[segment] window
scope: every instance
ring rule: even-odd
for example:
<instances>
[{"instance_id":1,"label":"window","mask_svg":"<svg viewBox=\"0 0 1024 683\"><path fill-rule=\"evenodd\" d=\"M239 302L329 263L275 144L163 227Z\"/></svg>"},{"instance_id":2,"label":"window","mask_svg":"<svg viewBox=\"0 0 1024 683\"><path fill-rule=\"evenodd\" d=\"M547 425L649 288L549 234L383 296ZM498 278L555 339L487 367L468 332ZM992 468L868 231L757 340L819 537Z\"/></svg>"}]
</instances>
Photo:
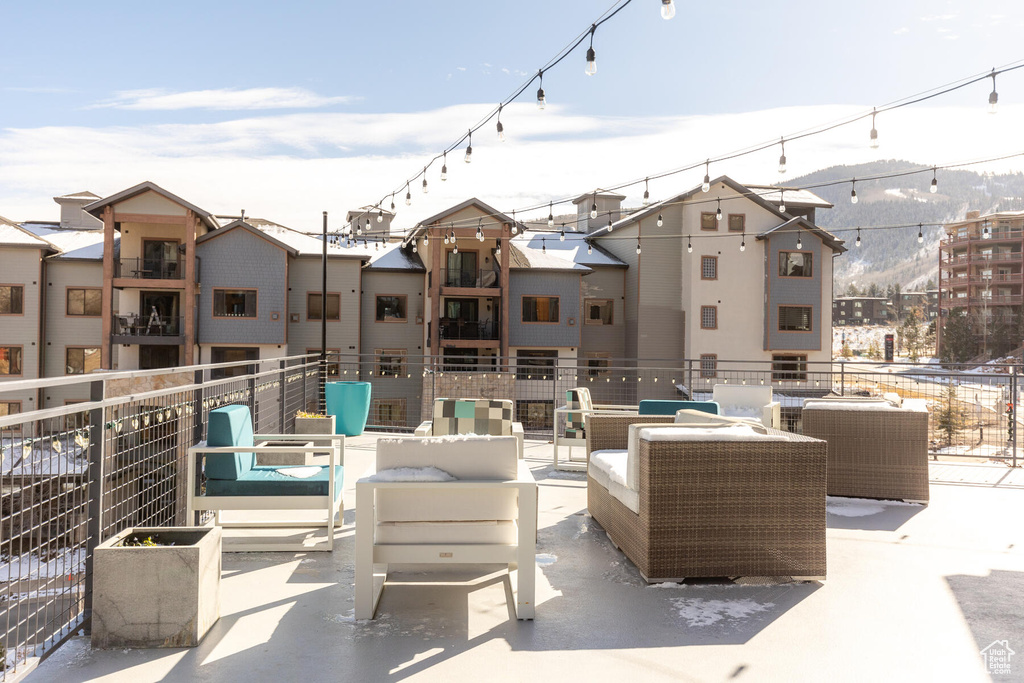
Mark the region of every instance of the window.
<instances>
[{"instance_id":1,"label":"window","mask_svg":"<svg viewBox=\"0 0 1024 683\"><path fill-rule=\"evenodd\" d=\"M559 297L548 297L522 296L522 321L533 323L559 323Z\"/></svg>"},{"instance_id":2,"label":"window","mask_svg":"<svg viewBox=\"0 0 1024 683\"><path fill-rule=\"evenodd\" d=\"M812 277L812 266L813 254L808 252L780 251L779 258L779 275L782 277Z\"/></svg>"},{"instance_id":3,"label":"window","mask_svg":"<svg viewBox=\"0 0 1024 683\"><path fill-rule=\"evenodd\" d=\"M773 381L802 381L807 380L806 355L772 355L772 377Z\"/></svg>"},{"instance_id":4,"label":"window","mask_svg":"<svg viewBox=\"0 0 1024 683\"><path fill-rule=\"evenodd\" d=\"M99 369L101 364L101 351L99 347L68 347L66 350L66 374L87 374Z\"/></svg>"},{"instance_id":5,"label":"window","mask_svg":"<svg viewBox=\"0 0 1024 683\"><path fill-rule=\"evenodd\" d=\"M376 298L376 321L381 322L407 322L407 317L406 303L407 301L407 296L385 295L378 295Z\"/></svg>"},{"instance_id":6,"label":"window","mask_svg":"<svg viewBox=\"0 0 1024 683\"><path fill-rule=\"evenodd\" d=\"M0 285L0 315L23 315L23 304L24 290L23 286L17 285Z\"/></svg>"},{"instance_id":7,"label":"window","mask_svg":"<svg viewBox=\"0 0 1024 683\"><path fill-rule=\"evenodd\" d=\"M381 376L388 377L401 377L405 375L406 353L406 349L377 349L376 352L377 359L376 368L377 373Z\"/></svg>"},{"instance_id":8,"label":"window","mask_svg":"<svg viewBox=\"0 0 1024 683\"><path fill-rule=\"evenodd\" d=\"M712 212L701 213L701 230L718 230L718 222L716 213Z\"/></svg>"},{"instance_id":9,"label":"window","mask_svg":"<svg viewBox=\"0 0 1024 683\"><path fill-rule=\"evenodd\" d=\"M524 429L533 430L549 430L553 428L553 400L517 400L516 405L516 421L522 422Z\"/></svg>"},{"instance_id":10,"label":"window","mask_svg":"<svg viewBox=\"0 0 1024 683\"><path fill-rule=\"evenodd\" d=\"M321 320L321 314L323 302L322 297L320 292L307 292L307 320ZM328 321L340 321L340 293L328 293L326 301L326 315Z\"/></svg>"},{"instance_id":11,"label":"window","mask_svg":"<svg viewBox=\"0 0 1024 683\"><path fill-rule=\"evenodd\" d=\"M445 348L443 351L444 364L443 369L446 372L474 372L477 368L479 351L474 348Z\"/></svg>"},{"instance_id":12,"label":"window","mask_svg":"<svg viewBox=\"0 0 1024 683\"><path fill-rule=\"evenodd\" d=\"M257 315L257 290L251 289L213 289L213 317L226 317L255 319Z\"/></svg>"},{"instance_id":13,"label":"window","mask_svg":"<svg viewBox=\"0 0 1024 683\"><path fill-rule=\"evenodd\" d=\"M239 363L257 361L259 357L259 348L211 347L211 360L212 364L225 363ZM216 379L239 376L252 373L256 368L252 365L240 365L235 367L218 368L211 370L211 378Z\"/></svg>"},{"instance_id":14,"label":"window","mask_svg":"<svg viewBox=\"0 0 1024 683\"><path fill-rule=\"evenodd\" d=\"M585 299L585 308L586 313L585 324L592 325L609 325L613 324L613 301L609 299Z\"/></svg>"},{"instance_id":15,"label":"window","mask_svg":"<svg viewBox=\"0 0 1024 683\"><path fill-rule=\"evenodd\" d=\"M68 288L66 298L66 315L71 316L76 316L99 317L102 313L102 290L98 288Z\"/></svg>"},{"instance_id":16,"label":"window","mask_svg":"<svg viewBox=\"0 0 1024 683\"><path fill-rule=\"evenodd\" d=\"M812 314L813 310L811 306L779 306L779 320L778 327L779 331L787 331L812 332Z\"/></svg>"},{"instance_id":17,"label":"window","mask_svg":"<svg viewBox=\"0 0 1024 683\"><path fill-rule=\"evenodd\" d=\"M555 361L558 353L556 350L527 350L517 352L516 379L539 380L551 380L554 376Z\"/></svg>"},{"instance_id":18,"label":"window","mask_svg":"<svg viewBox=\"0 0 1024 683\"><path fill-rule=\"evenodd\" d=\"M406 398L393 398L381 399L371 399L371 412L370 423L375 426L382 427L406 427Z\"/></svg>"},{"instance_id":19,"label":"window","mask_svg":"<svg viewBox=\"0 0 1024 683\"><path fill-rule=\"evenodd\" d=\"M717 256L702 256L701 265L701 279L706 280L713 280L717 279Z\"/></svg>"},{"instance_id":20,"label":"window","mask_svg":"<svg viewBox=\"0 0 1024 683\"><path fill-rule=\"evenodd\" d=\"M701 306L701 329L717 329L717 306Z\"/></svg>"},{"instance_id":21,"label":"window","mask_svg":"<svg viewBox=\"0 0 1024 683\"><path fill-rule=\"evenodd\" d=\"M7 346L5 347L0 347L0 376L6 375L9 376L20 376L22 373L22 346Z\"/></svg>"},{"instance_id":22,"label":"window","mask_svg":"<svg viewBox=\"0 0 1024 683\"><path fill-rule=\"evenodd\" d=\"M703 378L713 378L717 376L717 354L702 354L700 357L700 376Z\"/></svg>"},{"instance_id":23,"label":"window","mask_svg":"<svg viewBox=\"0 0 1024 683\"><path fill-rule=\"evenodd\" d=\"M340 362L340 349L336 349L326 348L327 360L327 377L337 377L341 375ZM306 348L306 354L314 354L319 356L320 352L320 348Z\"/></svg>"},{"instance_id":24,"label":"window","mask_svg":"<svg viewBox=\"0 0 1024 683\"><path fill-rule=\"evenodd\" d=\"M4 417L21 413L21 401L0 401L0 417ZM20 432L22 426L18 425L13 425L11 426L3 427L1 431L16 432Z\"/></svg>"},{"instance_id":25,"label":"window","mask_svg":"<svg viewBox=\"0 0 1024 683\"><path fill-rule=\"evenodd\" d=\"M728 214L728 230L732 232L741 232L745 231L745 214Z\"/></svg>"},{"instance_id":26,"label":"window","mask_svg":"<svg viewBox=\"0 0 1024 683\"><path fill-rule=\"evenodd\" d=\"M586 355L586 375L589 377L595 377L609 375L610 357L609 353L588 352Z\"/></svg>"},{"instance_id":27,"label":"window","mask_svg":"<svg viewBox=\"0 0 1024 683\"><path fill-rule=\"evenodd\" d=\"M176 367L179 365L179 347L170 345L140 345L139 350L139 369L156 369Z\"/></svg>"}]
</instances>

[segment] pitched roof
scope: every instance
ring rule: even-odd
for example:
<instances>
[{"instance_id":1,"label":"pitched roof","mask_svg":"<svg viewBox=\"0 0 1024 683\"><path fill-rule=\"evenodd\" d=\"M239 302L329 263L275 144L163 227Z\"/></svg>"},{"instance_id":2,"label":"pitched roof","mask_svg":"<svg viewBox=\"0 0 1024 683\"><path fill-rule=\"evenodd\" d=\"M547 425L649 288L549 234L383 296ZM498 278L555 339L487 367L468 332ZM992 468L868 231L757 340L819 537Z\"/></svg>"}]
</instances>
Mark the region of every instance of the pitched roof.
<instances>
[{"instance_id":1,"label":"pitched roof","mask_svg":"<svg viewBox=\"0 0 1024 683\"><path fill-rule=\"evenodd\" d=\"M596 188L595 190L582 194L573 199L573 204L579 204L582 202L595 197L604 198L609 198L621 200L625 199L625 195Z\"/></svg>"},{"instance_id":2,"label":"pitched roof","mask_svg":"<svg viewBox=\"0 0 1024 683\"><path fill-rule=\"evenodd\" d=\"M403 248L401 242L390 242L381 246L380 250L375 250L369 261L364 267L364 269L385 272L426 272L425 266L417 254L412 252L411 247Z\"/></svg>"},{"instance_id":3,"label":"pitched roof","mask_svg":"<svg viewBox=\"0 0 1024 683\"><path fill-rule=\"evenodd\" d=\"M796 188L789 188L780 186L748 185L746 187L765 201L777 206L785 199L785 205L800 208L810 207L821 208L834 208L833 204L813 193L808 190Z\"/></svg>"},{"instance_id":4,"label":"pitched roof","mask_svg":"<svg viewBox=\"0 0 1024 683\"><path fill-rule=\"evenodd\" d=\"M100 230L68 229L59 227L59 224L50 222L27 222L21 225L26 230L51 244L58 253L49 258L53 260L102 260L104 245L104 232ZM115 234L115 246L119 240L119 235Z\"/></svg>"},{"instance_id":5,"label":"pitched roof","mask_svg":"<svg viewBox=\"0 0 1024 683\"><path fill-rule=\"evenodd\" d=\"M447 217L469 207L475 207L479 209L486 215L502 223L512 224L514 221L508 216L475 197L472 197L454 206L448 208L436 214L418 222L406 236L406 241L424 231L426 227L442 222Z\"/></svg>"},{"instance_id":6,"label":"pitched roof","mask_svg":"<svg viewBox=\"0 0 1024 683\"><path fill-rule=\"evenodd\" d=\"M628 265L595 243L591 244L593 253L587 254L588 239L586 233L571 231L565 231L565 241L559 239L560 232L542 231L533 230L512 239L513 245L525 244L531 247L538 248L542 245L546 247L548 254L587 267L602 266L624 268Z\"/></svg>"},{"instance_id":7,"label":"pitched roof","mask_svg":"<svg viewBox=\"0 0 1024 683\"><path fill-rule=\"evenodd\" d=\"M298 256L322 256L323 244L321 237L301 232L265 219L249 217L244 221L252 227L284 244ZM327 253L329 258L354 258L363 261L369 260L374 252L373 245L346 247L329 239L327 246Z\"/></svg>"},{"instance_id":8,"label":"pitched roof","mask_svg":"<svg viewBox=\"0 0 1024 683\"><path fill-rule=\"evenodd\" d=\"M97 200L101 198L99 196L89 191L81 191L54 197L54 200L67 199L73 199L84 200L86 199Z\"/></svg>"},{"instance_id":9,"label":"pitched roof","mask_svg":"<svg viewBox=\"0 0 1024 683\"><path fill-rule=\"evenodd\" d=\"M267 232L257 228L245 221L238 219L222 227L215 231L211 231L196 239L197 245L226 234L235 230L240 230L248 232L257 237L265 240L277 246L293 256L297 255L298 251L292 246L276 238Z\"/></svg>"},{"instance_id":10,"label":"pitched roof","mask_svg":"<svg viewBox=\"0 0 1024 683\"><path fill-rule=\"evenodd\" d=\"M46 240L41 238L6 218L0 217L0 245L6 246L29 247L33 247L42 249L46 251L58 251L55 247Z\"/></svg>"},{"instance_id":11,"label":"pitched roof","mask_svg":"<svg viewBox=\"0 0 1024 683\"><path fill-rule=\"evenodd\" d=\"M149 191L152 191L196 213L210 229L217 229L219 225L214 217L210 212L206 211L170 192L150 181L146 181L135 186L86 205L83 210L100 219L103 208L121 202Z\"/></svg>"},{"instance_id":12,"label":"pitched roof","mask_svg":"<svg viewBox=\"0 0 1024 683\"><path fill-rule=\"evenodd\" d=\"M531 269L549 271L577 271L583 274L593 272L592 268L574 261L571 253L567 250L556 250L554 244L560 244L557 235L533 233L515 238L510 241L510 270Z\"/></svg>"},{"instance_id":13,"label":"pitched roof","mask_svg":"<svg viewBox=\"0 0 1024 683\"><path fill-rule=\"evenodd\" d=\"M842 253L846 251L843 240L820 228L804 218L797 216L781 224L757 234L756 239L761 240L776 232L784 232L803 229L808 231L820 238L825 245L830 247L835 253Z\"/></svg>"}]
</instances>

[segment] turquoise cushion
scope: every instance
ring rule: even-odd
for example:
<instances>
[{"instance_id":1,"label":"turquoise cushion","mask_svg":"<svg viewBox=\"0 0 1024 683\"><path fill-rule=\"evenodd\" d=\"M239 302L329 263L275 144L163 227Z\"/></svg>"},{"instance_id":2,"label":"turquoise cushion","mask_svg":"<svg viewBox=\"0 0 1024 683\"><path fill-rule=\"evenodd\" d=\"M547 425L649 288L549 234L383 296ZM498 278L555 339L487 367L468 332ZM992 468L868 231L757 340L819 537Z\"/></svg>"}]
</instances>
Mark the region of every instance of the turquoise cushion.
<instances>
[{"instance_id":1,"label":"turquoise cushion","mask_svg":"<svg viewBox=\"0 0 1024 683\"><path fill-rule=\"evenodd\" d=\"M678 410L689 409L701 411L716 415L721 414L719 404L714 401L661 400L646 399L639 402L638 415L647 415L674 416Z\"/></svg>"},{"instance_id":2,"label":"turquoise cushion","mask_svg":"<svg viewBox=\"0 0 1024 683\"><path fill-rule=\"evenodd\" d=\"M312 495L327 496L329 489L329 471L327 466L323 466L318 474L309 478L301 478L290 477L277 471L285 468L273 466L255 466L236 480L218 479L208 479L206 483L206 496L291 496ZM335 500L340 500L343 484L343 466L335 466L336 487L335 492Z\"/></svg>"},{"instance_id":3,"label":"turquoise cushion","mask_svg":"<svg viewBox=\"0 0 1024 683\"><path fill-rule=\"evenodd\" d=\"M212 447L241 446L253 447L254 443L253 431L249 408L244 405L228 405L212 410L209 414L207 433L207 445ZM255 466L255 456L253 452L238 451L234 453L206 454L205 474L208 479L227 480L237 479Z\"/></svg>"}]
</instances>

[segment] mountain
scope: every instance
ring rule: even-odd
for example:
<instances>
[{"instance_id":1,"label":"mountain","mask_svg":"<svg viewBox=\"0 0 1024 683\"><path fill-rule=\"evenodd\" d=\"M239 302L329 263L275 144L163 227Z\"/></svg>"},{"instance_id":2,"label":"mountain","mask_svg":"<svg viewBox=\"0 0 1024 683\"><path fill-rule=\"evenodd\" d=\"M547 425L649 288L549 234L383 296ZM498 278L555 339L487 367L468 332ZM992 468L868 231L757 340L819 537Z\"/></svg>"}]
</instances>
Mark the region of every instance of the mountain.
<instances>
[{"instance_id":1,"label":"mountain","mask_svg":"<svg viewBox=\"0 0 1024 683\"><path fill-rule=\"evenodd\" d=\"M851 204L851 183L809 189L836 206L832 209L821 209L816 214L816 223L845 240L849 251L835 260L835 292L842 292L851 282L862 288L873 283L884 286L897 281L904 290L923 289L928 279L938 281L938 241L944 234L941 227L924 227L924 244L917 243L917 226L898 229L862 229L860 248L855 246L857 226L881 226L923 223L946 223L963 219L967 211L980 210L982 215L995 211L1024 210L1024 173L983 174L962 170L939 170L936 174L939 190L934 194L929 192L933 174L921 173L902 177L856 182L857 204ZM887 160L864 164L835 166L785 181L787 186L801 187L864 176L890 174L919 169L925 165L899 160Z\"/></svg>"}]
</instances>

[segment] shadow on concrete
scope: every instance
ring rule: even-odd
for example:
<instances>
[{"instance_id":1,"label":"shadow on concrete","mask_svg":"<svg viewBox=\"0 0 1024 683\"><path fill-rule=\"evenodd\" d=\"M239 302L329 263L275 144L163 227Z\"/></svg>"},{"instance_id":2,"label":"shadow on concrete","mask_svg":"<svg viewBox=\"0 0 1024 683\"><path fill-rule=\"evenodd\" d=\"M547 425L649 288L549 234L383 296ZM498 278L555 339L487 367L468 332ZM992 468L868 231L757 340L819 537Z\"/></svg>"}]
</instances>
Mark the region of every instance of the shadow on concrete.
<instances>
[{"instance_id":1,"label":"shadow on concrete","mask_svg":"<svg viewBox=\"0 0 1024 683\"><path fill-rule=\"evenodd\" d=\"M927 506L918 504L909 504L896 501L874 500L859 498L847 498L828 496L826 504L826 527L834 529L851 529L875 531L895 531L915 516L927 511Z\"/></svg>"},{"instance_id":2,"label":"shadow on concrete","mask_svg":"<svg viewBox=\"0 0 1024 683\"><path fill-rule=\"evenodd\" d=\"M1007 674L993 674L993 681L1024 681L1024 630L1021 619L1024 612L1024 572L991 570L987 576L965 575L947 575L946 580L972 633L981 659L981 651L996 641L1008 641L1008 646L1019 654L1010 658L1011 673Z\"/></svg>"}]
</instances>

